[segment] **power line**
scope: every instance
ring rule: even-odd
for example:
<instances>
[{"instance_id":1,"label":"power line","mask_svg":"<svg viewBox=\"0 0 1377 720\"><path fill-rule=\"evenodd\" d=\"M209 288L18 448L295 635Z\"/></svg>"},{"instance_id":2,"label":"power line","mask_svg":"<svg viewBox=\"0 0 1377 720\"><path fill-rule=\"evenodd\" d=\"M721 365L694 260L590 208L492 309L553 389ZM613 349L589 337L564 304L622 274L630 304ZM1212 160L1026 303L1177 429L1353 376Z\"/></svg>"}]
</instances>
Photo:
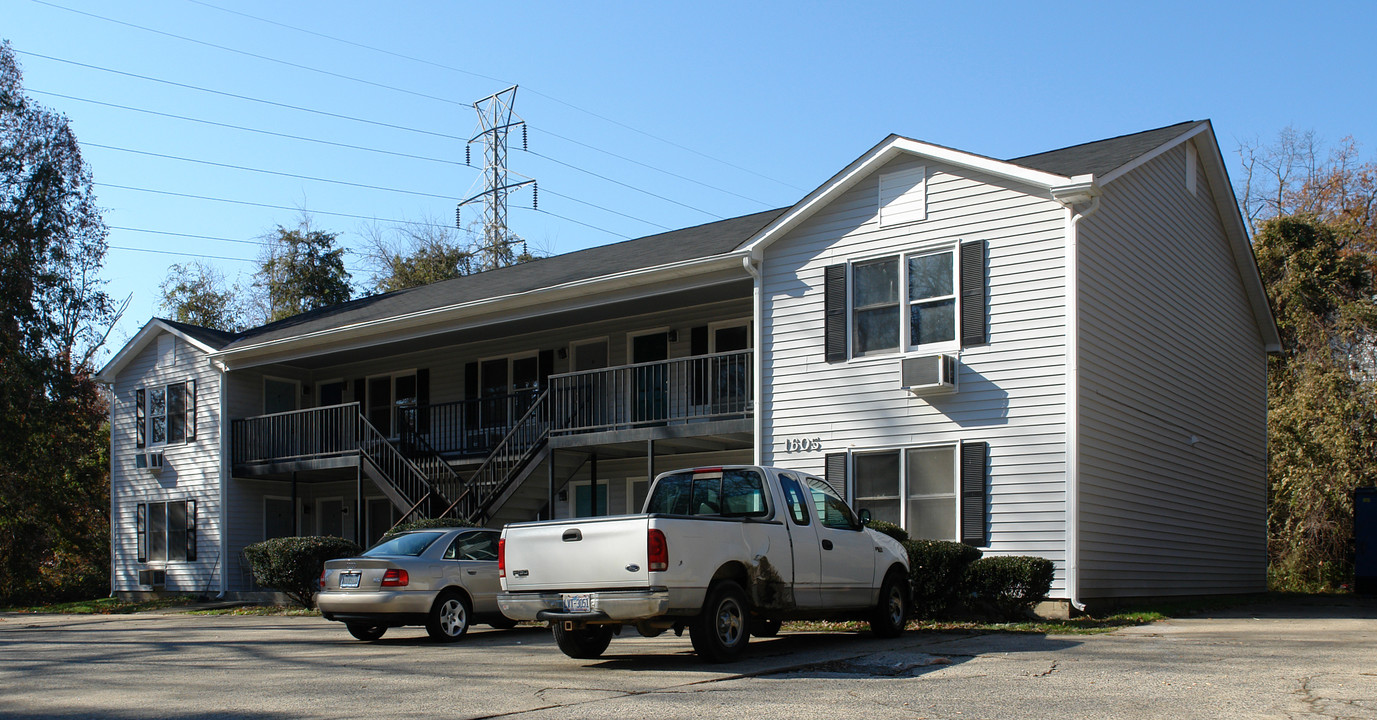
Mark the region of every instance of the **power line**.
<instances>
[{"instance_id":1,"label":"power line","mask_svg":"<svg viewBox=\"0 0 1377 720\"><path fill-rule=\"evenodd\" d=\"M254 241L212 236L166 231L165 231L109 225L108 229L151 234L229 242L265 247L270 245L270 243L259 241Z\"/></svg>"},{"instance_id":2,"label":"power line","mask_svg":"<svg viewBox=\"0 0 1377 720\"><path fill-rule=\"evenodd\" d=\"M163 117L278 137L394 156L460 166L468 166L461 162L385 150L289 134L174 114L95 100L42 90L28 89L27 92L72 100Z\"/></svg>"},{"instance_id":3,"label":"power line","mask_svg":"<svg viewBox=\"0 0 1377 720\"><path fill-rule=\"evenodd\" d=\"M549 210L516 205L511 207L516 209L529 210L534 212L553 216L562 220L586 227L628 240L633 239L632 237L573 219L554 213L547 211Z\"/></svg>"},{"instance_id":4,"label":"power line","mask_svg":"<svg viewBox=\"0 0 1377 720\"><path fill-rule=\"evenodd\" d=\"M314 109L193 85L153 77L55 57L34 52L14 49L19 54L86 68L108 73L221 96L258 103L271 106L372 125L459 141L466 142L470 138L427 130L388 123Z\"/></svg>"},{"instance_id":5,"label":"power line","mask_svg":"<svg viewBox=\"0 0 1377 720\"><path fill-rule=\"evenodd\" d=\"M309 210L299 207L285 206L184 193L93 181L95 186L193 199L272 209L285 210L337 217L431 227L449 228L453 225L385 218L363 215L317 210Z\"/></svg>"},{"instance_id":6,"label":"power line","mask_svg":"<svg viewBox=\"0 0 1377 720\"><path fill-rule=\"evenodd\" d=\"M449 200L459 200L455 197L419 191L406 190L297 174L210 161L106 145L96 143L86 142L82 146L92 147L147 156L257 173L367 189Z\"/></svg>"},{"instance_id":7,"label":"power line","mask_svg":"<svg viewBox=\"0 0 1377 720\"><path fill-rule=\"evenodd\" d=\"M43 0L31 0L38 4L163 36L287 66L349 81L450 104L464 106L469 104L450 99L401 88L279 59L155 29L67 7Z\"/></svg>"},{"instance_id":8,"label":"power line","mask_svg":"<svg viewBox=\"0 0 1377 720\"><path fill-rule=\"evenodd\" d=\"M508 85L516 84L471 71L317 32L218 6L201 0L186 0L192 3L231 14L356 47L403 59ZM609 123L705 158L789 188L804 192L808 190L776 179L656 135L542 92L527 88L529 92Z\"/></svg>"},{"instance_id":9,"label":"power line","mask_svg":"<svg viewBox=\"0 0 1377 720\"><path fill-rule=\"evenodd\" d=\"M646 190L576 166L534 151L526 150L527 153L557 164L592 176L625 188L704 214L717 219L724 219L722 216ZM197 0L188 0L194 2Z\"/></svg>"},{"instance_id":10,"label":"power line","mask_svg":"<svg viewBox=\"0 0 1377 720\"><path fill-rule=\"evenodd\" d=\"M244 262L257 262L256 260L250 259L200 254L181 252L159 250L112 245L108 245L107 249L147 253L208 259Z\"/></svg>"}]
</instances>

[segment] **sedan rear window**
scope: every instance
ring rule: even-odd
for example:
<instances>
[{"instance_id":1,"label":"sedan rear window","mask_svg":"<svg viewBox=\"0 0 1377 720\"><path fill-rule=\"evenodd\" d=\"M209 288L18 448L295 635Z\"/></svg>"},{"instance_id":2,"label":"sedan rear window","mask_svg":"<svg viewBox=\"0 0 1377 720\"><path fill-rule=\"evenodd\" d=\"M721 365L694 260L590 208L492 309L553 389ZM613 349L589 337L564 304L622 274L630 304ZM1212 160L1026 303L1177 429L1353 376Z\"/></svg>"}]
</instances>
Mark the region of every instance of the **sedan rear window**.
<instances>
[{"instance_id":1,"label":"sedan rear window","mask_svg":"<svg viewBox=\"0 0 1377 720\"><path fill-rule=\"evenodd\" d=\"M364 552L362 556L419 556L439 538L445 533L441 532L410 532L386 540Z\"/></svg>"}]
</instances>

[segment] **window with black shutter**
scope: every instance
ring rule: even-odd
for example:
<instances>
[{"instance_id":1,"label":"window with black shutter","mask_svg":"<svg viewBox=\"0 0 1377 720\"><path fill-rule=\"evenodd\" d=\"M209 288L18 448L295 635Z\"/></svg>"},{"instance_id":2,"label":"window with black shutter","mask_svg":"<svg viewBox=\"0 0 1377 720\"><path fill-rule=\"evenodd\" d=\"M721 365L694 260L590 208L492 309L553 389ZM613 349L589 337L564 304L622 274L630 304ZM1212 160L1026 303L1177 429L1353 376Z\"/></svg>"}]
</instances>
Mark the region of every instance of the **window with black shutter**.
<instances>
[{"instance_id":1,"label":"window with black shutter","mask_svg":"<svg viewBox=\"0 0 1377 720\"><path fill-rule=\"evenodd\" d=\"M196 388L194 380L135 389L135 432L136 448L181 444L196 439Z\"/></svg>"},{"instance_id":2,"label":"window with black shutter","mask_svg":"<svg viewBox=\"0 0 1377 720\"><path fill-rule=\"evenodd\" d=\"M847 280L847 265L841 264L826 267L824 285L825 307L825 358L827 362L845 362L848 357L847 335L848 313Z\"/></svg>"},{"instance_id":3,"label":"window with black shutter","mask_svg":"<svg viewBox=\"0 0 1377 720\"><path fill-rule=\"evenodd\" d=\"M136 529L137 561L142 562L195 561L197 557L196 523L197 519L195 500L179 500L178 501L139 503L136 507Z\"/></svg>"},{"instance_id":4,"label":"window with black shutter","mask_svg":"<svg viewBox=\"0 0 1377 720\"><path fill-rule=\"evenodd\" d=\"M963 347L986 343L986 244L982 241L964 243L961 247L960 273L961 311L961 342Z\"/></svg>"}]
</instances>

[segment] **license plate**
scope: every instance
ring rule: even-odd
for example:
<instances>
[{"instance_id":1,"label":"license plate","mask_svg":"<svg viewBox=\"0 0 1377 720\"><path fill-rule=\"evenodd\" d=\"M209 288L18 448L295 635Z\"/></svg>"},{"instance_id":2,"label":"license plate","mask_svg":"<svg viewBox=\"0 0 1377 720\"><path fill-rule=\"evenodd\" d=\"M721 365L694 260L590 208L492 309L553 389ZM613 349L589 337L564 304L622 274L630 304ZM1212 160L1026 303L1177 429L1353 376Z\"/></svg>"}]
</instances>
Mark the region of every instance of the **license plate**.
<instances>
[{"instance_id":1,"label":"license plate","mask_svg":"<svg viewBox=\"0 0 1377 720\"><path fill-rule=\"evenodd\" d=\"M358 588L360 585L361 573L343 573L340 575L339 586L342 588Z\"/></svg>"},{"instance_id":2,"label":"license plate","mask_svg":"<svg viewBox=\"0 0 1377 720\"><path fill-rule=\"evenodd\" d=\"M591 594L562 594L563 608L565 612L591 612L592 608L591 603L592 598Z\"/></svg>"}]
</instances>

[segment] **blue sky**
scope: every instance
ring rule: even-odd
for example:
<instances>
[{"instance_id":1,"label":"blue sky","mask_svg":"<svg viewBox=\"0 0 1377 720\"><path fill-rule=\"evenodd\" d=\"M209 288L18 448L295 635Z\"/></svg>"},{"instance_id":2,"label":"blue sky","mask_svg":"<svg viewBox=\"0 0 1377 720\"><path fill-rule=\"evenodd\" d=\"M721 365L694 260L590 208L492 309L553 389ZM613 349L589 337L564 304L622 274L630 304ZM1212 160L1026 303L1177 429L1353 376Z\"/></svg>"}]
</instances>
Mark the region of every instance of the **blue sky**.
<instances>
[{"instance_id":1,"label":"blue sky","mask_svg":"<svg viewBox=\"0 0 1377 720\"><path fill-rule=\"evenodd\" d=\"M1334 142L1347 135L1377 143L1372 40L1377 2L948 3L874 2L521 3L172 0L116 3L81 0L0 0L0 34L17 50L31 96L69 116L91 166L110 232L106 272L112 296L134 298L111 343L115 350L158 310L156 289L172 264L207 255L232 280L253 270L258 237L310 210L316 227L340 233L345 247L360 250L367 227L397 220L452 222L456 200L474 193L478 169L464 166L464 141L477 130L472 101L517 84L516 111L529 125L529 153L512 146L509 168L540 181L539 212L526 192L511 198L510 227L540 251L559 253L791 204L891 132L1003 159L1194 119L1211 118L1226 156L1234 161L1239 141L1271 138L1288 124ZM331 145L173 118L166 114L336 143ZM354 255L355 281L367 276Z\"/></svg>"}]
</instances>

